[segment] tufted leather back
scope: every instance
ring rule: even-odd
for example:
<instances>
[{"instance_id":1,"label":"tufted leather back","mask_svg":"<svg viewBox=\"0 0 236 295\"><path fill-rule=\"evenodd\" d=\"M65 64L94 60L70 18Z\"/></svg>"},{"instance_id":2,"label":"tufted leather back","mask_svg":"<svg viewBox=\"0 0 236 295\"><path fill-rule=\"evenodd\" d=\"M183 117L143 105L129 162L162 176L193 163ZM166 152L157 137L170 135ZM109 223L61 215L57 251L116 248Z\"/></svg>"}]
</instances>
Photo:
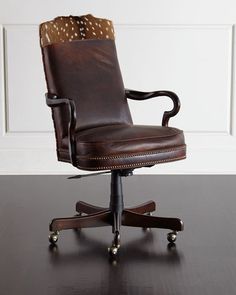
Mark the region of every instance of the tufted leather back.
<instances>
[{"instance_id":1,"label":"tufted leather back","mask_svg":"<svg viewBox=\"0 0 236 295\"><path fill-rule=\"evenodd\" d=\"M76 129L81 130L101 126L115 124L133 124L125 95L123 83L118 62L114 40L114 29L111 21L104 19L95 18L91 15L81 16L57 17L52 21L46 22L40 25L40 39L48 91L61 97L70 98L75 101L78 121L77 121ZM67 136L68 117L66 106L54 108L52 113L55 127L58 149L60 147L63 137Z\"/></svg>"}]
</instances>

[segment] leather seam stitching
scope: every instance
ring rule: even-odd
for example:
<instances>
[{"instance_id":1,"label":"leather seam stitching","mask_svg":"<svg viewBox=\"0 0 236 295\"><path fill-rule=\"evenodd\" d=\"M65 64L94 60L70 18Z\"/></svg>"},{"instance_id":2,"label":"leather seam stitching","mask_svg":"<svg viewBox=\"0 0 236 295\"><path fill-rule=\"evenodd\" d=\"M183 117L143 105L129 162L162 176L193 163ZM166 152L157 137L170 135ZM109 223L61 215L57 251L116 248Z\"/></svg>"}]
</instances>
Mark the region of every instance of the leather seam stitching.
<instances>
[{"instance_id":1,"label":"leather seam stitching","mask_svg":"<svg viewBox=\"0 0 236 295\"><path fill-rule=\"evenodd\" d=\"M134 167L138 165L139 166L147 165L151 164L160 163L168 162L176 160L184 159L187 157L185 156L180 156L182 157L177 157L170 159L158 160L146 162L142 162L138 163L121 165L105 166L101 167L85 167L78 165L78 168L84 169L88 169L101 170L109 169L120 168L125 168Z\"/></svg>"},{"instance_id":2,"label":"leather seam stitching","mask_svg":"<svg viewBox=\"0 0 236 295\"><path fill-rule=\"evenodd\" d=\"M141 156L157 154L161 153L168 152L176 151L185 150L186 146L181 146L181 148L170 149L166 150L152 151L144 153L140 153L126 154L121 154L114 156L94 157L78 156L78 158L84 158L88 160L109 160L123 158L128 158L136 156Z\"/></svg>"}]
</instances>

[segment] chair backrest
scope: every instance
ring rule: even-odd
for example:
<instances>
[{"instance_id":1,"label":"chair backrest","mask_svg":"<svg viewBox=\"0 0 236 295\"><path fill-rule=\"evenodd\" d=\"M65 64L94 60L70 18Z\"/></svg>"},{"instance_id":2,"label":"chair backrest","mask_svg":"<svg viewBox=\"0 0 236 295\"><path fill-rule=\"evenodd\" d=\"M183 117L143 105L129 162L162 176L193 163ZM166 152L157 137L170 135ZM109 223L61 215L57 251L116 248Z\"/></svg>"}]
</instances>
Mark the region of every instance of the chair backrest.
<instances>
[{"instance_id":1,"label":"chair backrest","mask_svg":"<svg viewBox=\"0 0 236 295\"><path fill-rule=\"evenodd\" d=\"M91 15L80 16L58 17L51 21L40 24L40 40L48 92L59 96L60 97L70 98L75 101L78 120L76 128L80 130L101 126L113 124L132 124L132 122L118 62L114 40L114 30L111 20L96 18ZM53 111L53 117L57 140L59 146L63 137L67 136L68 115L65 107L56 107Z\"/></svg>"}]
</instances>

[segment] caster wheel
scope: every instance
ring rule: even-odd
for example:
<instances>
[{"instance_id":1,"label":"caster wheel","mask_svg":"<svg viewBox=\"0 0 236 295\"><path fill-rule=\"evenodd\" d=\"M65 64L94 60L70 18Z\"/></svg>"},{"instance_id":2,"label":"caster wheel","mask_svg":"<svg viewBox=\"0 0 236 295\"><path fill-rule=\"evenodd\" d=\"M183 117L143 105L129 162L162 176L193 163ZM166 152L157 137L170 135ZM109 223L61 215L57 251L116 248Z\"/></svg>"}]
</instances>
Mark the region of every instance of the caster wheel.
<instances>
[{"instance_id":1,"label":"caster wheel","mask_svg":"<svg viewBox=\"0 0 236 295\"><path fill-rule=\"evenodd\" d=\"M142 228L144 230L142 231L149 232L151 231L151 228L147 228L146 227ZM148 212L144 215L151 216L153 215L152 212Z\"/></svg>"},{"instance_id":2,"label":"caster wheel","mask_svg":"<svg viewBox=\"0 0 236 295\"><path fill-rule=\"evenodd\" d=\"M177 238L177 233L178 232L174 231L167 234L167 240L171 243L175 243L175 242Z\"/></svg>"},{"instance_id":3,"label":"caster wheel","mask_svg":"<svg viewBox=\"0 0 236 295\"><path fill-rule=\"evenodd\" d=\"M109 248L108 249L109 254L112 256L116 256L118 253L118 251L120 247L120 235L118 231L116 233L115 231L114 238L114 239L111 247Z\"/></svg>"},{"instance_id":4,"label":"caster wheel","mask_svg":"<svg viewBox=\"0 0 236 295\"><path fill-rule=\"evenodd\" d=\"M120 248L113 245L109 248L108 247L108 251L111 256L115 256L118 254L118 250Z\"/></svg>"},{"instance_id":5,"label":"caster wheel","mask_svg":"<svg viewBox=\"0 0 236 295\"><path fill-rule=\"evenodd\" d=\"M49 242L53 245L55 245L56 244L58 240L58 236L59 232L54 232L50 234L48 238L49 238Z\"/></svg>"}]
</instances>

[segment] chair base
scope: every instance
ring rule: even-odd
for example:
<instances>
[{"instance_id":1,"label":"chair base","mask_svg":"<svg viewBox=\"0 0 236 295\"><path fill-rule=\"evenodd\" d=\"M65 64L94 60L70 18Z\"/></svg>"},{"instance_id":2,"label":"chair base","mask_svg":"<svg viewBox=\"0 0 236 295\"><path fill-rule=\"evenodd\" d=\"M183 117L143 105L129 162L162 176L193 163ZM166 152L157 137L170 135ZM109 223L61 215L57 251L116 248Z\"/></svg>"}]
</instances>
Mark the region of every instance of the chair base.
<instances>
[{"instance_id":1,"label":"chair base","mask_svg":"<svg viewBox=\"0 0 236 295\"><path fill-rule=\"evenodd\" d=\"M128 208L124 208L123 203L123 198L121 176L125 175L124 171L118 170L113 170L111 178L111 193L110 208L105 208L96 206L80 201L76 203L76 209L77 213L74 217L58 218L53 219L49 227L50 231L52 232L49 237L50 244L54 244L57 243L59 231L69 229L74 229L76 230L91 227L112 226L112 230L114 234L114 239L110 248L109 249L110 255L116 255L120 247L120 227L123 226L140 227L144 229L156 228L169 229L173 231L167 235L167 238L170 243L174 243L176 239L178 231L183 231L183 222L178 218L174 218L153 216L150 214L156 210L156 204L153 200L134 207Z\"/></svg>"}]
</instances>

